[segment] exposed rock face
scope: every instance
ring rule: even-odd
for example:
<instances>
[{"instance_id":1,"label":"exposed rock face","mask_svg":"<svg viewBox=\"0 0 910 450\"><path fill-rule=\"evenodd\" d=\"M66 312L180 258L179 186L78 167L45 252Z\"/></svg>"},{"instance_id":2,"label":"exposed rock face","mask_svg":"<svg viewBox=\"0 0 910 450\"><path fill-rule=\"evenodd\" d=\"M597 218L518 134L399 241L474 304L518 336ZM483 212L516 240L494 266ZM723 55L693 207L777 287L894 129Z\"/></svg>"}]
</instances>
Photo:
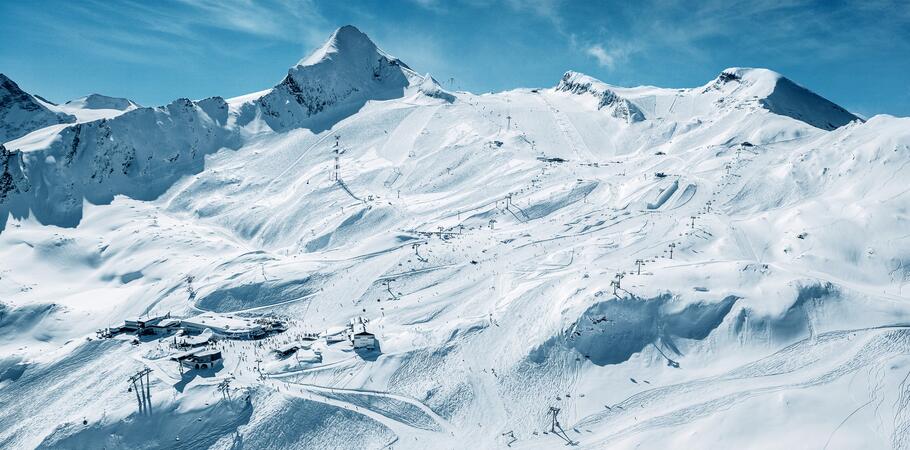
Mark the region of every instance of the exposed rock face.
<instances>
[{"instance_id":1,"label":"exposed rock face","mask_svg":"<svg viewBox=\"0 0 910 450\"><path fill-rule=\"evenodd\" d=\"M712 103L719 108L757 105L775 114L792 118L820 129L832 130L861 119L835 104L771 70L748 68L730 68L725 70L713 80L699 89L678 90L676 95L686 97L695 102ZM653 104L653 99L646 91L650 88L640 89L620 88L611 86L587 75L569 71L562 78L554 90L581 95L590 95L598 99L597 108L609 111L611 115L631 123L640 122L660 115L649 117L645 110L651 111L646 105Z\"/></svg>"},{"instance_id":2,"label":"exposed rock face","mask_svg":"<svg viewBox=\"0 0 910 450\"><path fill-rule=\"evenodd\" d=\"M605 84L583 74L570 71L565 73L556 88L557 91L563 91L578 94L588 94L598 98L598 109L609 111L612 116L630 123L643 121L646 117L639 107L631 101L618 95Z\"/></svg>"},{"instance_id":3,"label":"exposed rock face","mask_svg":"<svg viewBox=\"0 0 910 450\"><path fill-rule=\"evenodd\" d=\"M397 99L413 95L432 101L455 102L456 96L444 90L432 77L419 75L402 62L382 51L363 33L350 25L338 29L322 47L297 63L274 88L242 102L229 104L218 96L195 102L181 98L164 107L142 108L129 100L94 94L57 107L22 91L15 83L0 74L0 118L4 137L18 136L38 128L74 122L78 119L61 111L77 113L79 124L49 130L48 138L24 151L3 151L0 161L0 231L9 212L18 217L31 214L46 224L74 226L80 222L84 200L97 204L109 203L116 194L149 201L164 193L178 178L204 170L204 157L223 148L237 148L243 144L243 135L270 128L278 133L304 127L317 134L359 111L368 101ZM774 72L763 69L730 68L704 86L695 89L625 88L612 86L580 73L567 71L553 91L575 95L591 112L609 114L623 130L627 125L661 123L666 129L648 145L654 145L675 134L683 134L705 123L714 123L739 111L756 111L789 117L828 131L858 118ZM98 109L123 111L113 116L97 115Z\"/></svg>"},{"instance_id":4,"label":"exposed rock face","mask_svg":"<svg viewBox=\"0 0 910 450\"><path fill-rule=\"evenodd\" d=\"M404 64L381 50L363 33L350 25L337 30L325 45L290 69L286 77L267 94L248 107L247 113L240 123L248 122L254 115L252 108L257 107L262 111L263 120L274 130L283 131L299 127L313 116L334 108L358 109L369 100L383 100L401 97L412 82L420 77Z\"/></svg>"},{"instance_id":5,"label":"exposed rock face","mask_svg":"<svg viewBox=\"0 0 910 450\"><path fill-rule=\"evenodd\" d=\"M0 73L0 144L23 136L35 130L52 125L75 122L76 118L70 115L52 111L42 104L38 99L22 90L16 83L4 75Z\"/></svg>"},{"instance_id":6,"label":"exposed rock face","mask_svg":"<svg viewBox=\"0 0 910 450\"><path fill-rule=\"evenodd\" d=\"M47 148L26 153L3 150L0 156L0 231L10 211L16 216L27 214L29 210L42 222L62 226L74 226L81 220L83 199L96 204L107 204L119 193L137 199L150 200L156 198L182 176L203 170L205 156L225 147L235 148L239 143L236 133L225 126L228 107L223 99L215 97L197 102L179 99L164 107L135 109L115 118L77 124L62 131L56 141Z\"/></svg>"},{"instance_id":7,"label":"exposed rock face","mask_svg":"<svg viewBox=\"0 0 910 450\"><path fill-rule=\"evenodd\" d=\"M22 192L27 192L29 189L28 181L23 175L20 166L20 152L11 152L0 143L0 205L11 202L14 196Z\"/></svg>"}]
</instances>

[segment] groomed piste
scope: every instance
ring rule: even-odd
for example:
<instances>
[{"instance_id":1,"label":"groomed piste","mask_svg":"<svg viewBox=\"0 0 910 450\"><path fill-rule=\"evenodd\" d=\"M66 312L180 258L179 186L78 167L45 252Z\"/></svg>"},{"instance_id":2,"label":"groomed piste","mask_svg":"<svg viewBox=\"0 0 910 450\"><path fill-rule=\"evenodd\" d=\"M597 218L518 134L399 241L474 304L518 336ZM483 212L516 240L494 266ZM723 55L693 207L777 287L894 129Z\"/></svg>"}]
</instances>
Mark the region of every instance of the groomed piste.
<instances>
[{"instance_id":1,"label":"groomed piste","mask_svg":"<svg viewBox=\"0 0 910 450\"><path fill-rule=\"evenodd\" d=\"M0 448L420 449L445 448L903 448L907 445L910 356L910 188L910 119L880 115L863 120L778 73L766 69L730 68L700 86L683 89L613 86L572 70L549 86L478 95L453 89L382 50L354 26L344 26L267 90L236 98L180 99L164 106L143 107L130 100L94 95L60 105L49 104L0 78L17 103L4 110L0 179Z\"/></svg>"}]
</instances>

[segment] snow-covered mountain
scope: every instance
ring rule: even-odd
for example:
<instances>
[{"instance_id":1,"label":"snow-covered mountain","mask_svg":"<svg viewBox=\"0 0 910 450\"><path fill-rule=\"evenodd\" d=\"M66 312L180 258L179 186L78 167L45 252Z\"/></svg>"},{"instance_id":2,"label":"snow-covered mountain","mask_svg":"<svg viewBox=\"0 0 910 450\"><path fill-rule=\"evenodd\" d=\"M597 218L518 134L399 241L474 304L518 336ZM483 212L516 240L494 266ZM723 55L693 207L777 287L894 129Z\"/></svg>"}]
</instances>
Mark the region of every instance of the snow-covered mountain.
<instances>
[{"instance_id":1,"label":"snow-covered mountain","mask_svg":"<svg viewBox=\"0 0 910 450\"><path fill-rule=\"evenodd\" d=\"M96 110L105 109L123 111L135 109L140 106L128 99L124 98L111 97L99 94L92 94L87 96L65 102L65 106L81 109L91 109Z\"/></svg>"},{"instance_id":2,"label":"snow-covered mountain","mask_svg":"<svg viewBox=\"0 0 910 450\"><path fill-rule=\"evenodd\" d=\"M635 88L631 89L614 87L580 73L568 71L555 89L578 94L588 94L597 99L597 110L608 109L613 116L632 122L644 121L646 117L653 118L678 117L681 110L685 116L691 116L694 111L704 112L734 108L748 108L756 103L774 114L790 117L821 129L832 130L860 119L837 105L800 86L777 73L766 69L740 68L730 68L722 72L716 79L699 89L682 90Z\"/></svg>"},{"instance_id":3,"label":"snow-covered mountain","mask_svg":"<svg viewBox=\"0 0 910 450\"><path fill-rule=\"evenodd\" d=\"M74 116L48 109L49 104L21 90L17 84L0 72L0 144L23 136L35 130L56 124L71 123L76 121Z\"/></svg>"},{"instance_id":4,"label":"snow-covered mountain","mask_svg":"<svg viewBox=\"0 0 910 450\"><path fill-rule=\"evenodd\" d=\"M365 34L352 26L344 26L336 31L324 45L289 70L287 76L277 85L269 91L240 107L238 125L243 126L255 119L261 119L273 130L281 132L305 126L318 132L331 124L308 120L322 113L348 114L360 109L367 101L392 99L404 96L407 89L413 85L422 83L423 79L402 62L379 49Z\"/></svg>"},{"instance_id":5,"label":"snow-covered mountain","mask_svg":"<svg viewBox=\"0 0 910 450\"><path fill-rule=\"evenodd\" d=\"M7 200L0 204L0 229L11 212L14 217L33 216L44 223L62 226L75 226L81 218L84 199L95 204L109 203L119 193L138 199L150 200L157 197L184 175L202 170L205 155L224 147L238 145L236 132L226 128L228 106L222 98L213 98L195 102L182 98L162 107L134 109L114 118L81 123L54 132L51 138L44 136L34 144L25 138L9 143L26 142L33 146L47 145L42 148L25 147L13 152L6 151L0 167L23 175L0 189Z\"/></svg>"},{"instance_id":6,"label":"snow-covered mountain","mask_svg":"<svg viewBox=\"0 0 910 450\"><path fill-rule=\"evenodd\" d=\"M450 91L381 50L357 29L346 25L270 89L232 99L178 100L161 107L126 106L115 116L43 127L0 148L0 448L552 448L572 443L582 448L903 447L907 437L910 357L909 236L910 119L879 115L864 121L778 74L764 69L727 69L704 85L688 89L614 86L572 71L550 87L480 95ZM200 335L96 336L95 330L167 313L171 320L211 327ZM176 343L217 334L224 361L214 369L178 369ZM232 340L251 319L270 324L277 316L289 329L260 340ZM331 339L347 326L375 333L379 348L368 352ZM143 368L152 369L147 386L125 382Z\"/></svg>"},{"instance_id":7,"label":"snow-covered mountain","mask_svg":"<svg viewBox=\"0 0 910 450\"><path fill-rule=\"evenodd\" d=\"M58 105L56 109L61 112L70 114L76 117L78 122L88 122L107 118L108 119L116 117L126 112L142 107L129 99L123 98L111 97L99 94L92 94L87 96L71 100L62 105Z\"/></svg>"}]
</instances>

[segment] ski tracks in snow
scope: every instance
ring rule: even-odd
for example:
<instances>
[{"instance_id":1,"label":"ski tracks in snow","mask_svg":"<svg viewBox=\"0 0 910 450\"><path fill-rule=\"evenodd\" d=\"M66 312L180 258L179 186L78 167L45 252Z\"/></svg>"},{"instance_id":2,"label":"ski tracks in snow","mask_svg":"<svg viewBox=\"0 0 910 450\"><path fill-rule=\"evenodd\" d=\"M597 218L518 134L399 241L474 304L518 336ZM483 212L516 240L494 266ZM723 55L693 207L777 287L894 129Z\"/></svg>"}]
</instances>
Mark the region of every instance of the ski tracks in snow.
<instances>
[{"instance_id":1,"label":"ski tracks in snow","mask_svg":"<svg viewBox=\"0 0 910 450\"><path fill-rule=\"evenodd\" d=\"M264 379L265 384L285 394L342 408L368 417L386 426L398 436L429 435L448 434L452 432L452 428L448 422L423 403L409 397L385 392L357 389L336 388L289 381L281 381L274 377Z\"/></svg>"},{"instance_id":2,"label":"ski tracks in snow","mask_svg":"<svg viewBox=\"0 0 910 450\"><path fill-rule=\"evenodd\" d=\"M596 440L596 445L604 445L632 435L660 428L679 426L733 407L750 398L787 390L808 388L829 383L869 366L883 364L893 357L910 353L910 328L903 326L892 326L866 329L833 331L821 334L815 339L808 338L786 347L766 358L747 364L724 375L656 388L640 392L619 403L609 411L587 417L575 424L575 428L597 426L606 432ZM906 377L901 384L899 397L895 402L895 412L892 439L895 448L906 448L910 442L907 435L910 428L910 412L906 409L910 401L910 390ZM880 394L881 387L872 386L871 399L852 411L828 437L829 444L838 429L860 410L873 403ZM649 412L655 413L649 419L639 416Z\"/></svg>"},{"instance_id":3,"label":"ski tracks in snow","mask_svg":"<svg viewBox=\"0 0 910 450\"><path fill-rule=\"evenodd\" d=\"M538 93L537 98L541 99L554 119L554 122L563 134L575 154L578 161L595 161L594 155L590 150L575 126L565 113L557 108L542 94ZM582 148L584 152L580 151Z\"/></svg>"}]
</instances>

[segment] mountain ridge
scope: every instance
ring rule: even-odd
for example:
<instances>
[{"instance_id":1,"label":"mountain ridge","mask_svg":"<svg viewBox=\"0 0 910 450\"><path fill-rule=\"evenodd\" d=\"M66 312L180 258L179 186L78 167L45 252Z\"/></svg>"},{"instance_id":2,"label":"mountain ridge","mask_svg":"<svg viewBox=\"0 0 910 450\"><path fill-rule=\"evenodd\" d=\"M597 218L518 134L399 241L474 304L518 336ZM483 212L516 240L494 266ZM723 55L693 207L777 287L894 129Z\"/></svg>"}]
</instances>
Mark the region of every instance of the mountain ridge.
<instances>
[{"instance_id":1,"label":"mountain ridge","mask_svg":"<svg viewBox=\"0 0 910 450\"><path fill-rule=\"evenodd\" d=\"M52 125L75 122L77 118L68 114L52 111L43 105L41 101L24 91L13 81L0 72L0 144L24 136L33 131Z\"/></svg>"},{"instance_id":2,"label":"mountain ridge","mask_svg":"<svg viewBox=\"0 0 910 450\"><path fill-rule=\"evenodd\" d=\"M124 110L83 108L85 104L69 104L80 124L40 130L18 140L7 142L8 150L39 151L54 160L55 177L38 176L47 169L34 158L21 159L21 180L40 179L42 188L28 195L26 189L7 188L6 201L0 201L0 216L13 211L18 218L31 211L44 220L57 225L73 226L79 222L82 194L92 202L109 202L113 195L125 194L138 198L154 198L168 188L176 178L164 175L145 193L137 177L163 170L172 163L179 165L178 174L203 170L201 157L223 147L238 148L249 130L265 128L280 133L302 128L318 134L363 109L368 102L401 101L414 94L425 99L421 101L452 103L470 94L447 92L428 74L422 76L380 49L363 33L351 25L336 30L323 45L292 67L281 83L257 96L246 96L238 103L229 103L218 97L194 102L183 98L163 107L143 108L128 100L97 96L99 103L116 102ZM698 117L721 114L713 122L762 119L741 109L759 107L765 111L825 129L834 121L843 125L856 116L814 117L813 104L848 114L826 100L765 69L730 68L702 87L681 90L614 87L581 73L568 71L551 91L593 99L592 110L604 111L627 126L672 121L681 123L699 121ZM190 126L163 127L159 124L146 128L141 117L165 114L171 125L177 109L195 119ZM739 124L715 133L717 138L763 141L750 130L753 125ZM780 123L776 132L769 121L765 128L767 134L799 135L810 131ZM74 172L71 166L82 154L91 155L92 164ZM618 128L620 139L635 139L636 129ZM189 147L174 148L174 142L194 141ZM648 145L657 146L667 141L659 136ZM98 140L86 140L85 133L98 134ZM192 166L183 165L188 151ZM176 131L192 133L186 136L173 135ZM785 83L785 93L779 93L779 84ZM787 100L790 94L798 97L797 101ZM142 141L136 141L137 130ZM205 132L204 138L194 133Z\"/></svg>"},{"instance_id":3,"label":"mountain ridge","mask_svg":"<svg viewBox=\"0 0 910 450\"><path fill-rule=\"evenodd\" d=\"M41 128L0 148L0 448L366 448L608 448L887 447L907 440L910 420L906 399L910 348L908 285L910 281L910 190L910 119L882 115L827 130L827 105L762 70L733 69L697 88L621 88L572 71L553 87L482 94L446 91L430 76L409 69L346 28L267 90L236 98L179 99L159 107L141 107L92 120ZM211 338L202 348L219 352L223 360L209 368L177 364L190 350L176 347ZM363 329L375 335L374 349L354 348L352 335ZM159 324L147 335L121 328L139 321ZM144 373L144 384L124 389L123 382ZM269 336L249 338L263 326L272 328Z\"/></svg>"},{"instance_id":4,"label":"mountain ridge","mask_svg":"<svg viewBox=\"0 0 910 450\"><path fill-rule=\"evenodd\" d=\"M87 96L67 101L64 105L68 105L73 107L87 109L113 109L123 111L137 108L142 106L126 98L105 96L101 94L94 93Z\"/></svg>"}]
</instances>

